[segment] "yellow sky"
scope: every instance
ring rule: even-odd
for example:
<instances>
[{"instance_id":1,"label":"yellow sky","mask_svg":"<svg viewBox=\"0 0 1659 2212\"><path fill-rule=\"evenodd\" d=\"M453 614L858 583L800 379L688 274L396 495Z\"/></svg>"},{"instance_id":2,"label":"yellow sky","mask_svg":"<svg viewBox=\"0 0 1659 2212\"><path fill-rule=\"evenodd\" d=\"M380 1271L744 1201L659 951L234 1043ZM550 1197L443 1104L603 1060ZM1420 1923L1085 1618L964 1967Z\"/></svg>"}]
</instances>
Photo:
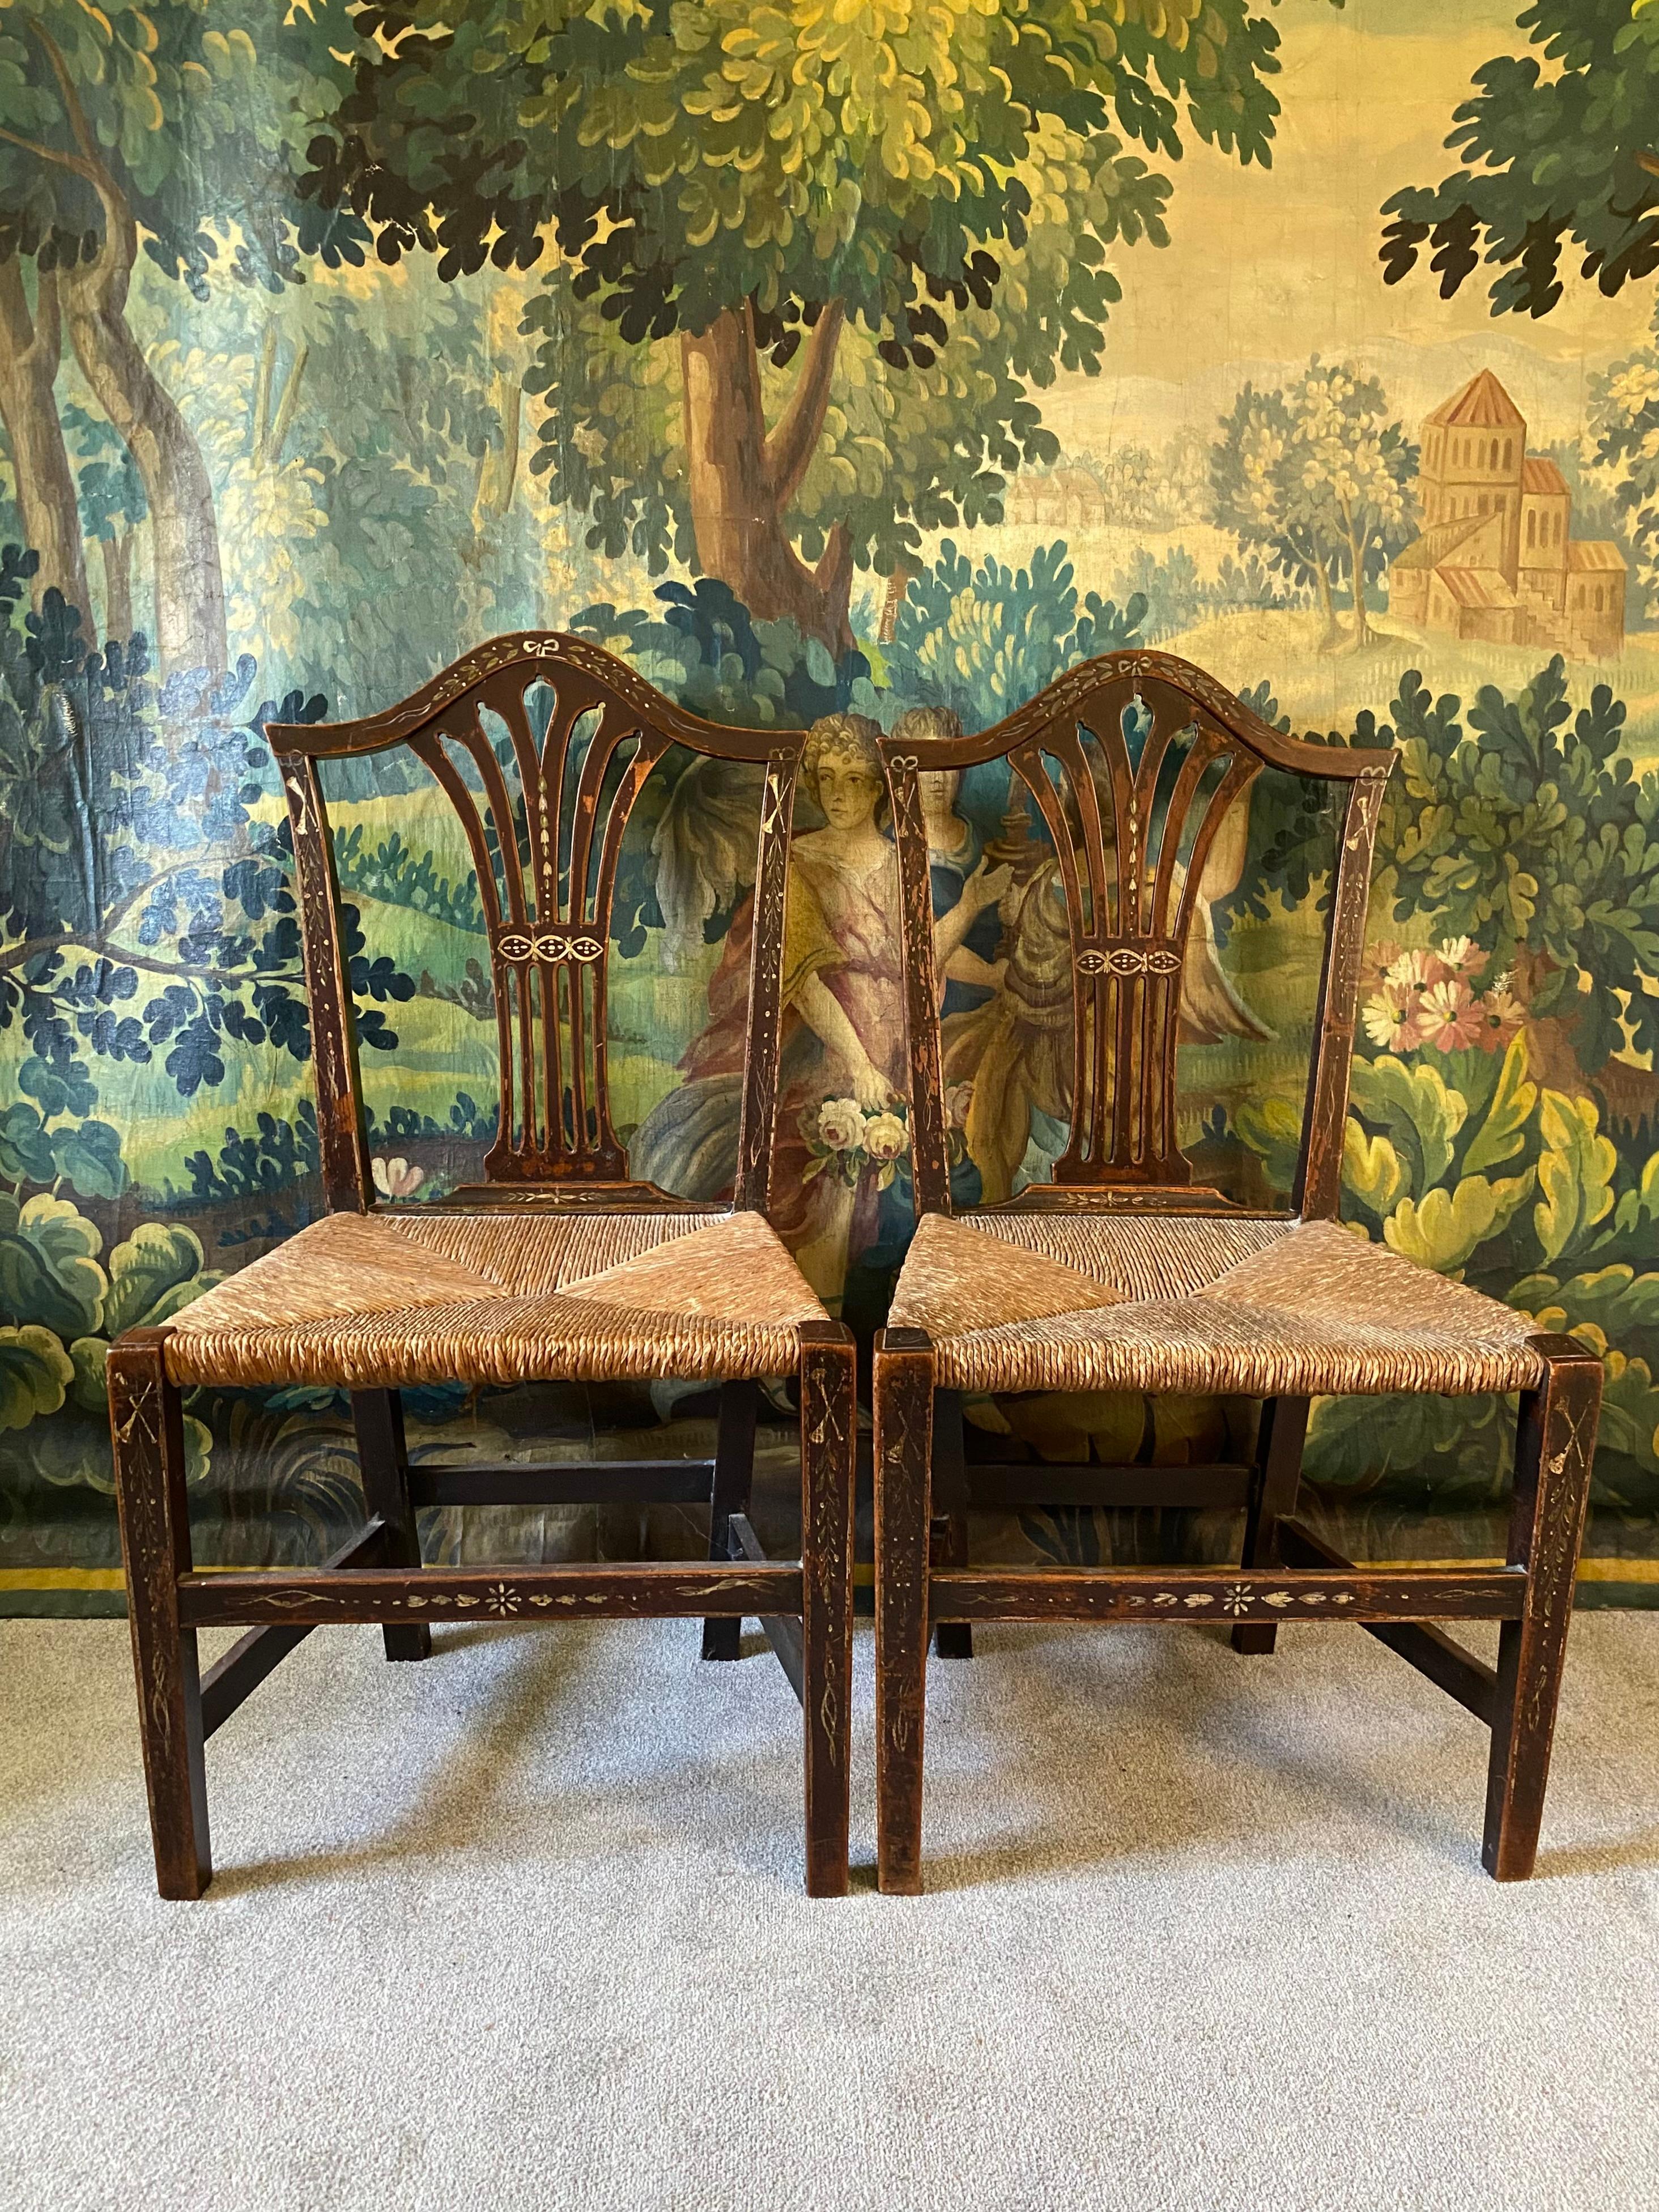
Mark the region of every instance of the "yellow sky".
<instances>
[{"instance_id":1,"label":"yellow sky","mask_svg":"<svg viewBox=\"0 0 1659 2212\"><path fill-rule=\"evenodd\" d=\"M1534 441L1577 433L1585 375L1643 339L1652 305L1652 287L1636 283L1613 301L1576 281L1548 318L1492 317L1480 271L1449 303L1425 270L1386 287L1378 258L1383 201L1403 185L1437 182L1457 166L1443 143L1476 66L1499 53L1526 50L1515 22L1521 0L1351 0L1341 15L1320 0L1289 0L1272 15L1281 37L1280 113L1272 169L1249 168L1200 144L1171 168L1170 246L1127 250L1114 263L1126 296L1111 318L1103 377L1066 379L1042 399L1045 419L1072 450L1207 422L1247 375L1277 374L1320 354L1361 359L1383 376L1394 402L1412 422L1482 365L1494 367L1528 417Z\"/></svg>"}]
</instances>

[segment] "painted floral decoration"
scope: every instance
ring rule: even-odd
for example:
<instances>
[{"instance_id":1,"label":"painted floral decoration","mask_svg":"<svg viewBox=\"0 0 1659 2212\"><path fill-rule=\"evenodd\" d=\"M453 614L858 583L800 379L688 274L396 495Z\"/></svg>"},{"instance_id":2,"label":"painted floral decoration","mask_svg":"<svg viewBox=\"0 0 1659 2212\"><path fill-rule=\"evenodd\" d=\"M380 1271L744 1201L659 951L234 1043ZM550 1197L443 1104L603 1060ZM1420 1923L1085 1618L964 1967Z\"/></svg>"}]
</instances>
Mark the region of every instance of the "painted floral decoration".
<instances>
[{"instance_id":1,"label":"painted floral decoration","mask_svg":"<svg viewBox=\"0 0 1659 2212\"><path fill-rule=\"evenodd\" d=\"M1391 1053L1406 1054L1426 1045L1443 1053L1477 1048L1493 1054L1504 1050L1522 1025L1526 1009L1513 991L1511 975L1505 971L1479 991L1477 982L1487 963L1487 955L1464 935L1442 939L1437 947L1402 951L1392 944L1378 946L1372 988L1363 1006L1364 1027L1372 1044Z\"/></svg>"}]
</instances>

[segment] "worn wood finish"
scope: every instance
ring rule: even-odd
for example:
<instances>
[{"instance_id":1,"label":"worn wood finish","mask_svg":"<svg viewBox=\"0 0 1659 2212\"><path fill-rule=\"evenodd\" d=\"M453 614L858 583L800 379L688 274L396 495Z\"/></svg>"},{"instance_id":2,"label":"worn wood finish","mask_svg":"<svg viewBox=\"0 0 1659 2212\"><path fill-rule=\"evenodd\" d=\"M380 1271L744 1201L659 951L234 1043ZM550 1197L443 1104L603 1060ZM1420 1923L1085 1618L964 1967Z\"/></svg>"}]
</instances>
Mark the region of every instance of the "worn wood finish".
<instances>
[{"instance_id":1,"label":"worn wood finish","mask_svg":"<svg viewBox=\"0 0 1659 2212\"><path fill-rule=\"evenodd\" d=\"M1545 1384L1522 1398L1509 1558L1525 1577L1526 1603L1519 1618L1506 1622L1500 1636L1483 1860L1487 1870L1500 1881L1528 1878L1535 1862L1578 1556L1583 1533L1603 1377L1601 1360L1571 1337L1544 1334L1532 1340L1547 1364Z\"/></svg>"},{"instance_id":2,"label":"worn wood finish","mask_svg":"<svg viewBox=\"0 0 1659 2212\"><path fill-rule=\"evenodd\" d=\"M1032 866L1052 868L1066 913L1073 959L1073 1093L1068 1147L1054 1168L1054 1187L1097 1194L1139 1187L1174 1195L1194 1182L1176 1139L1175 1073L1181 984L1205 861L1229 810L1265 766L1352 789L1345 818L1333 927L1325 960L1313 1097L1313 1156L1304 1155L1297 1185L1323 1193L1332 1140L1339 1164L1372 836L1394 750L1321 745L1274 731L1206 673L1170 654L1133 651L1105 656L1069 672L1025 708L979 735L928 744L925 758L901 739L881 740L897 843L912 1071L911 1132L918 1209L950 1210L928 860L919 774L1004 760L1046 830L1049 846L1033 848Z\"/></svg>"},{"instance_id":3,"label":"worn wood finish","mask_svg":"<svg viewBox=\"0 0 1659 2212\"><path fill-rule=\"evenodd\" d=\"M748 1512L759 1400L753 1383L728 1382L720 1388L715 1458L709 1469L708 1492L710 1505L708 1558L714 1562L744 1556L733 1544L732 1516ZM701 1656L708 1661L736 1662L741 1655L741 1620L726 1616L705 1621Z\"/></svg>"},{"instance_id":4,"label":"worn wood finish","mask_svg":"<svg viewBox=\"0 0 1659 2212\"><path fill-rule=\"evenodd\" d=\"M1515 1621L1523 1611L1526 1583L1519 1569L1325 1570L1274 1568L1252 1577L1236 1569L975 1569L937 1572L932 1578L930 1605L933 1620L1165 1621L1417 1620L1450 1616Z\"/></svg>"},{"instance_id":5,"label":"worn wood finish","mask_svg":"<svg viewBox=\"0 0 1659 2212\"><path fill-rule=\"evenodd\" d=\"M743 1094L737 1205L764 1209L771 1157L781 1012L782 913L796 781L805 732L749 731L711 724L676 707L601 647L554 632L501 638L459 660L396 709L343 724L267 725L289 798L311 1000L329 1204L364 1210L373 1203L331 837L317 762L405 746L423 763L456 812L471 854L489 942L501 1057L498 1135L484 1165L492 1184L627 1186L627 1161L611 1119L607 1064L608 978L616 873L628 822L653 769L673 744L715 759L754 763L759 779L750 1049Z\"/></svg>"},{"instance_id":6,"label":"worn wood finish","mask_svg":"<svg viewBox=\"0 0 1659 2212\"><path fill-rule=\"evenodd\" d=\"M1387 787L1389 769L1375 768L1357 780L1350 792L1342 830L1333 897L1333 913L1316 1015L1314 1050L1292 1200L1297 1213L1308 1220L1337 1218L1358 988L1361 972L1376 832Z\"/></svg>"},{"instance_id":7,"label":"worn wood finish","mask_svg":"<svg viewBox=\"0 0 1659 2212\"><path fill-rule=\"evenodd\" d=\"M1496 1670L1432 1625L1365 1622L1366 1632L1384 1644L1490 1727L1494 1715L1498 1679ZM1285 1518L1279 1523L1279 1547L1288 1564L1352 1571L1353 1565L1299 1522Z\"/></svg>"},{"instance_id":8,"label":"worn wood finish","mask_svg":"<svg viewBox=\"0 0 1659 2212\"><path fill-rule=\"evenodd\" d=\"M311 1029L321 1168L325 1200L330 1211L366 1212L375 1202L334 854L317 765L305 752L285 749L273 739L273 750L287 805L292 840Z\"/></svg>"},{"instance_id":9,"label":"worn wood finish","mask_svg":"<svg viewBox=\"0 0 1659 2212\"><path fill-rule=\"evenodd\" d=\"M252 1629L202 1675L200 1698L204 1736L209 1739L294 1649L313 1632L310 1626ZM326 1568L338 1569L362 1563L380 1564L386 1532L384 1523L376 1519L323 1563Z\"/></svg>"},{"instance_id":10,"label":"worn wood finish","mask_svg":"<svg viewBox=\"0 0 1659 2212\"><path fill-rule=\"evenodd\" d=\"M935 1395L933 1452L933 1537L929 1556L943 1567L965 1567L969 1563L969 1510L972 1499L972 1484L967 1468L961 1394L941 1391ZM941 1623L933 1632L934 1656L951 1662L972 1658L972 1627L963 1623Z\"/></svg>"},{"instance_id":11,"label":"worn wood finish","mask_svg":"<svg viewBox=\"0 0 1659 2212\"><path fill-rule=\"evenodd\" d=\"M696 1617L701 1614L757 1615L767 1611L800 1613L801 1571L796 1566L651 1563L409 1570L300 1570L182 1575L179 1590L179 1617L189 1626L425 1621Z\"/></svg>"},{"instance_id":12,"label":"worn wood finish","mask_svg":"<svg viewBox=\"0 0 1659 2212\"><path fill-rule=\"evenodd\" d=\"M875 1533L878 1887L888 1893L919 1894L921 1887L921 1842L927 1662L929 1636L929 1536L934 1362L931 1343L919 1331L888 1329L876 1340L872 1384Z\"/></svg>"},{"instance_id":13,"label":"worn wood finish","mask_svg":"<svg viewBox=\"0 0 1659 2212\"><path fill-rule=\"evenodd\" d=\"M183 1618L179 1580L191 1571L180 1398L166 1379L163 1359L166 1328L130 1330L109 1350L106 1374L118 1505L158 1890L167 1899L187 1899L201 1896L211 1878L199 1666L195 1628Z\"/></svg>"},{"instance_id":14,"label":"worn wood finish","mask_svg":"<svg viewBox=\"0 0 1659 2212\"><path fill-rule=\"evenodd\" d=\"M1266 1401L1262 1407L1255 1470L1249 1492L1241 1563L1246 1570L1263 1569L1279 1556L1277 1542L1278 1522L1296 1510L1310 1407L1307 1399L1282 1398ZM1232 1632L1233 1650L1243 1655L1268 1655L1275 1649L1276 1629L1251 1623L1240 1623Z\"/></svg>"},{"instance_id":15,"label":"worn wood finish","mask_svg":"<svg viewBox=\"0 0 1659 2212\"><path fill-rule=\"evenodd\" d=\"M974 1620L1224 1622L1240 1652L1269 1652L1282 1621L1342 1619L1361 1625L1493 1729L1485 1859L1500 1879L1525 1875L1533 1863L1599 1401L1600 1364L1570 1340L1538 1340L1550 1379L1524 1401L1510 1562L1502 1569L1384 1569L1343 1560L1293 1518L1309 1411L1305 1399L1267 1406L1254 1468L1060 1468L1007 1462L959 1465L951 1401L939 1401L940 1445L930 1448L933 1361L925 1336L890 1331L875 1355L878 1776L882 1887L919 1889L927 1627L945 1651ZM1293 1198L1295 1218L1335 1219L1374 842L1395 753L1307 742L1270 729L1211 677L1167 653L1127 652L1085 664L990 731L948 742L882 741L898 852L916 1210L951 1212L934 926L921 774L1006 760L1016 802L1002 854L1015 854L1016 896L1041 883L1063 906L1073 958L1071 1136L1051 1182L1005 1201L1007 1211L1074 1215L1125 1210L1143 1217L1254 1212L1195 1182L1176 1140L1175 1073L1181 987L1205 860L1229 808L1268 767L1332 786L1343 800ZM1242 1561L1237 1569L972 1569L951 1517L968 1503L1247 1507ZM1432 1623L1462 1617L1500 1621L1500 1662L1494 1671ZM930 1473L942 1511L929 1568ZM1022 840L1018 809L1042 834Z\"/></svg>"},{"instance_id":16,"label":"worn wood finish","mask_svg":"<svg viewBox=\"0 0 1659 2212\"><path fill-rule=\"evenodd\" d=\"M802 1584L802 1699L805 1741L807 1889L814 1896L844 1894L848 1886L854 1488L851 1480L856 1430L856 1352L851 1333L838 1322L806 1323L800 1328Z\"/></svg>"},{"instance_id":17,"label":"worn wood finish","mask_svg":"<svg viewBox=\"0 0 1659 2212\"><path fill-rule=\"evenodd\" d=\"M379 1565L418 1568L422 1560L410 1483L401 1395L394 1390L352 1393L351 1405L367 1510L384 1525ZM387 1625L382 1633L387 1661L415 1662L431 1656L430 1628L420 1626Z\"/></svg>"}]
</instances>

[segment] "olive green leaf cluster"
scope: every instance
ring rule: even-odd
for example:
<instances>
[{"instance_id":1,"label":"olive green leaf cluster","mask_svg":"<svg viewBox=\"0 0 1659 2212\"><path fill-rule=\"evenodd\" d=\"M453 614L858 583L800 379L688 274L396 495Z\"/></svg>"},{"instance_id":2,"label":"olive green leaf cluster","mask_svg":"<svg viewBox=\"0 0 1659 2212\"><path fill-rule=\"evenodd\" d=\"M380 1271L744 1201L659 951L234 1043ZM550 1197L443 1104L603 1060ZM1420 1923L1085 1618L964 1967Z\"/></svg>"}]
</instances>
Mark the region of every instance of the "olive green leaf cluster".
<instances>
[{"instance_id":1,"label":"olive green leaf cluster","mask_svg":"<svg viewBox=\"0 0 1659 2212\"><path fill-rule=\"evenodd\" d=\"M1625 1040L1644 1053L1659 1046L1659 1002L1645 980L1659 974L1659 775L1636 776L1620 752L1626 708L1602 684L1576 713L1569 704L1563 663L1558 656L1516 696L1485 686L1466 717L1456 696L1432 698L1416 672L1407 672L1379 739L1398 741L1401 757L1379 829L1378 866L1389 872L1396 920L1431 914L1443 934L1467 936L1488 953L1490 973L1512 969L1533 1018L1561 1024L1582 1071L1595 1077Z\"/></svg>"},{"instance_id":2,"label":"olive green leaf cluster","mask_svg":"<svg viewBox=\"0 0 1659 2212\"><path fill-rule=\"evenodd\" d=\"M1536 52L1497 57L1475 70L1474 95L1456 109L1449 140L1465 166L1436 186L1410 186L1389 198L1382 255L1390 283L1405 277L1427 246L1443 296L1450 298L1482 264L1494 271L1488 289L1493 312L1546 315L1562 296L1561 261L1569 250L1580 256L1579 273L1609 295L1659 268L1659 131L1656 131L1656 92L1659 90L1659 10L1648 0L1532 0L1517 21Z\"/></svg>"},{"instance_id":3,"label":"olive green leaf cluster","mask_svg":"<svg viewBox=\"0 0 1659 2212\"><path fill-rule=\"evenodd\" d=\"M53 1415L63 1416L19 1447L35 1472L49 1481L86 1482L109 1489L105 1363L111 1341L128 1328L164 1323L220 1279L204 1271L203 1249L192 1231L180 1224L144 1222L104 1256L103 1232L71 1202L45 1192L23 1199L0 1191L0 1431L22 1431ZM192 1472L205 1472L211 1443L208 1430L190 1421Z\"/></svg>"}]
</instances>

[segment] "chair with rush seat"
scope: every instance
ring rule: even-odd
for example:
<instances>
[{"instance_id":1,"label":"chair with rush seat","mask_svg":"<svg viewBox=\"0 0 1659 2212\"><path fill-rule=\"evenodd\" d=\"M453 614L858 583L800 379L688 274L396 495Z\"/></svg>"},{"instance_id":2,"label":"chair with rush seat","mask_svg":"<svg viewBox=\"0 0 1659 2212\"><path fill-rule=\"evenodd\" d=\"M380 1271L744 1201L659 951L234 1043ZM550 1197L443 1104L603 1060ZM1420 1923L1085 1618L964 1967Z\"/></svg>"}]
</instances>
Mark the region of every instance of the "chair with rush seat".
<instances>
[{"instance_id":1,"label":"chair with rush seat","mask_svg":"<svg viewBox=\"0 0 1659 2212\"><path fill-rule=\"evenodd\" d=\"M957 1642L983 1620L1225 1621L1240 1651L1268 1651L1281 1621L1340 1619L1363 1624L1491 1727L1484 1860L1499 1880L1533 1870L1600 1403L1601 1362L1571 1338L1536 1334L1526 1316L1366 1242L1336 1221L1355 1012L1374 836L1393 752L1297 740L1267 726L1210 677L1169 654L1132 652L1085 664L984 734L925 745L884 740L902 885L917 1230L874 1360L879 1862L884 1890L920 1890L927 1650L931 1629ZM1291 1212L1247 1207L1200 1183L1177 1139L1176 1071L1184 971L1207 860L1233 804L1268 769L1337 799L1327 933ZM1044 1502L1045 1470L963 1460L961 1395L1037 1391L1180 1393L1264 1401L1254 1465L1199 1469L1067 1468L1061 1498L1105 1504L1238 1504L1247 1509L1239 1568L1000 1568L968 1565L960 1519L966 1503ZM1003 763L1038 834L1004 842L1015 880L1004 896L1006 984L1033 1026L1051 1022L1067 1137L1048 1181L967 1212L952 1210L941 1061L938 961L921 775ZM1310 1398L1322 1395L1520 1393L1515 1496L1507 1564L1495 1568L1365 1567L1344 1559L1294 1516ZM1429 1623L1461 1617L1502 1622L1495 1670Z\"/></svg>"},{"instance_id":2,"label":"chair with rush seat","mask_svg":"<svg viewBox=\"0 0 1659 2212\"><path fill-rule=\"evenodd\" d=\"M288 805L310 1004L326 1215L157 1328L128 1332L110 1351L108 1370L117 1483L158 1883L167 1897L198 1897L210 1878L203 1741L314 1626L383 1623L388 1658L425 1659L434 1620L702 1617L706 1657L736 1658L742 1617L761 1616L805 1709L806 1887L819 1895L846 1891L854 1401L853 1341L830 1318L766 1221L779 1042L785 890L801 732L718 728L678 709L602 649L568 635L529 634L499 639L458 662L399 708L352 723L268 727ZM500 1122L478 1185L417 1207L380 1206L371 1178L343 926L319 763L395 749L420 762L460 817L489 940L500 1065ZM757 826L752 966L735 1183L731 1203L693 1204L631 1179L612 1122L606 1046L612 902L623 835L647 780L672 749L750 765ZM201 1386L321 1385L350 1393L369 1519L363 1534L319 1569L204 1575L192 1571L179 1393ZM720 1384L714 1461L409 1468L404 1447L400 1385L656 1377ZM711 1503L709 1563L422 1568L414 1513L420 1504L634 1502L703 1496ZM799 1560L768 1560L747 1521L758 1382L794 1376L800 1395L802 1532ZM198 1674L197 1630L229 1624L250 1631L204 1677Z\"/></svg>"}]
</instances>

